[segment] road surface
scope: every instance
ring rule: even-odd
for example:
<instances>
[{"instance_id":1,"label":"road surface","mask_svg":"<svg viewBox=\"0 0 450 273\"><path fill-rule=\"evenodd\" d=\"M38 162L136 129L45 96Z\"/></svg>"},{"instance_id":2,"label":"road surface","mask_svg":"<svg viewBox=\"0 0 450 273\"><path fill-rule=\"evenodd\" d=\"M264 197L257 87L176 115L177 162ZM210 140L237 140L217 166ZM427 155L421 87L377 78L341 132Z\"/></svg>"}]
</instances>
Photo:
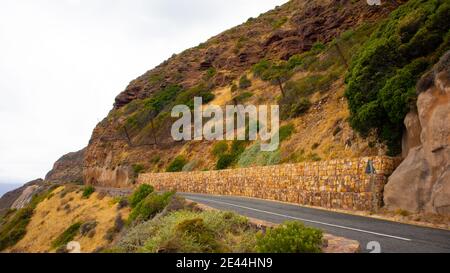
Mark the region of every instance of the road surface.
<instances>
[{"instance_id":1,"label":"road surface","mask_svg":"<svg viewBox=\"0 0 450 273\"><path fill-rule=\"evenodd\" d=\"M219 196L183 193L180 194L193 201L204 204L217 209L235 212L245 216L275 223L281 223L288 220L296 220L304 222L306 225L319 228L333 235L340 236L359 241L361 245L361 252L370 252L375 249L372 247L379 245L382 253L450 253L450 231L416 226L359 216L303 207L296 205L257 199L231 196Z\"/></svg>"}]
</instances>

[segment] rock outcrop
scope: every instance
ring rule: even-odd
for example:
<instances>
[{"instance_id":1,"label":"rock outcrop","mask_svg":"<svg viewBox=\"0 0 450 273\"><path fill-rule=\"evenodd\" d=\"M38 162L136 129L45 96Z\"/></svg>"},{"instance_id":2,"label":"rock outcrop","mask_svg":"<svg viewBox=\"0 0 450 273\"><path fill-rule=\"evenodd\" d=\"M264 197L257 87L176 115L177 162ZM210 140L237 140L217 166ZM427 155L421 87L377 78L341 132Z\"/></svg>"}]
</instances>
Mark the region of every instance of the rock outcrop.
<instances>
[{"instance_id":1,"label":"rock outcrop","mask_svg":"<svg viewBox=\"0 0 450 273\"><path fill-rule=\"evenodd\" d=\"M44 181L41 179L37 179L27 183L21 187L6 193L0 198L0 215L2 215L6 212L11 208L20 208L28 202L30 201L35 192L39 187L43 185Z\"/></svg>"},{"instance_id":2,"label":"rock outcrop","mask_svg":"<svg viewBox=\"0 0 450 273\"><path fill-rule=\"evenodd\" d=\"M385 188L384 201L387 208L392 210L401 209L414 212L431 213L445 215L450 215L450 91L450 50L441 59L429 73L425 74L419 82L417 87L418 93L417 110L408 114L405 120L406 131L404 139L404 154L406 158L389 179L388 183Z\"/></svg>"},{"instance_id":3,"label":"rock outcrop","mask_svg":"<svg viewBox=\"0 0 450 273\"><path fill-rule=\"evenodd\" d=\"M63 156L55 162L52 171L48 172L45 178L46 181L57 183L76 183L83 184L83 163L85 151L87 149L82 149L82 150L75 152L70 153Z\"/></svg>"},{"instance_id":4,"label":"rock outcrop","mask_svg":"<svg viewBox=\"0 0 450 273\"><path fill-rule=\"evenodd\" d=\"M56 184L75 183L83 184L83 162L85 149L76 152L70 153L63 156L57 161L55 162L52 170L46 175L45 180L41 179L37 179L27 183L21 187L6 193L0 198L0 215L4 214L10 209L19 209L24 207L29 204L33 197L34 196L48 189Z\"/></svg>"}]
</instances>

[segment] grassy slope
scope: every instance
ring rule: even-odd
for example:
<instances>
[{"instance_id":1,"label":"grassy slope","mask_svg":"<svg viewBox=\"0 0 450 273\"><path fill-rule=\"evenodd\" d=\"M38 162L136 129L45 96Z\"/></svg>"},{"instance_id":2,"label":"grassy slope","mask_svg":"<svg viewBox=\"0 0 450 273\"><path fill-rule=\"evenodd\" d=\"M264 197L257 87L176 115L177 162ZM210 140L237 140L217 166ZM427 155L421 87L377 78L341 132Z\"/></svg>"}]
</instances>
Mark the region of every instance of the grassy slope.
<instances>
[{"instance_id":1,"label":"grassy slope","mask_svg":"<svg viewBox=\"0 0 450 273\"><path fill-rule=\"evenodd\" d=\"M54 191L51 197L39 203L26 229L27 231L23 239L18 242L15 246L9 249L9 251L30 252L44 252L55 251L52 246L52 242L70 226L77 222L85 222L95 220L98 222L95 234L92 238L84 237L78 234L74 239L80 243L82 252L91 252L98 248L108 245L107 241L104 237L108 229L114 226L114 218L120 213L125 219L128 215L129 209L118 210L116 205L111 197L106 196L102 198L98 193L94 193L89 199L82 198L82 191L72 190L65 194L61 194L65 191L63 186Z\"/></svg>"}]
</instances>

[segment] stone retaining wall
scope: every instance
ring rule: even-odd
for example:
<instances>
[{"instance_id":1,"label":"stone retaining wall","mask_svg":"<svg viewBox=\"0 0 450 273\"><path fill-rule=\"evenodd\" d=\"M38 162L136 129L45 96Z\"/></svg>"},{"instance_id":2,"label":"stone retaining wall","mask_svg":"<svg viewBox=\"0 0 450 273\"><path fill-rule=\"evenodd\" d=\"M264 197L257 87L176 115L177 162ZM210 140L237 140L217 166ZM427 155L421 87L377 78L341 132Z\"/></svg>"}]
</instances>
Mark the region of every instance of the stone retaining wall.
<instances>
[{"instance_id":1,"label":"stone retaining wall","mask_svg":"<svg viewBox=\"0 0 450 273\"><path fill-rule=\"evenodd\" d=\"M179 192L242 196L281 201L306 205L330 208L354 210L373 210L379 208L382 204L382 198L383 189L388 177L399 163L399 159L386 157L372 157L368 158L362 158L291 164L215 171L170 173L151 173L141 174L138 179L138 183L145 183L153 185L158 190L175 190ZM372 175L366 174L366 168L371 159L375 168L376 174Z\"/></svg>"}]
</instances>

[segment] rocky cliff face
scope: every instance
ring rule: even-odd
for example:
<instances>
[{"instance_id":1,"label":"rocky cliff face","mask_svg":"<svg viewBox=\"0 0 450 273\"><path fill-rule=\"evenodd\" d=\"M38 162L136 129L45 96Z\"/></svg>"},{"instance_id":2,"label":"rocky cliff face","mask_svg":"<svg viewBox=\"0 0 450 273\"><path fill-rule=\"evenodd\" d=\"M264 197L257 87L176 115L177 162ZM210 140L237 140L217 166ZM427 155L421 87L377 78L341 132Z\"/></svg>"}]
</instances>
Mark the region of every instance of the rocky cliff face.
<instances>
[{"instance_id":1,"label":"rocky cliff face","mask_svg":"<svg viewBox=\"0 0 450 273\"><path fill-rule=\"evenodd\" d=\"M76 152L70 153L63 156L57 161L55 162L52 170L46 175L45 180L39 179L34 180L25 184L21 187L6 193L0 198L0 215L4 214L10 209L19 209L25 207L32 199L35 195L47 190L56 184L63 184L70 183L83 184L83 162L85 149Z\"/></svg>"},{"instance_id":2,"label":"rocky cliff face","mask_svg":"<svg viewBox=\"0 0 450 273\"><path fill-rule=\"evenodd\" d=\"M136 176L132 166L138 164L147 172L162 171L173 159L181 154L195 166L194 170L215 169L214 159L210 154L213 143L200 142L184 143L174 142L170 136L171 120L167 118L170 113L166 115L159 114L155 121L157 127L162 128L155 132L148 123L141 128L124 130L129 125L141 122L141 116L135 114L146 106L146 99L161 99L161 94L175 85L180 87L183 92L191 94L196 86L203 85L215 95L214 105L230 104L230 99L237 96L232 87L238 85L240 77L245 75L251 78L253 84L245 90L254 94L250 102L256 105L276 103L281 94L278 88L267 82L262 82L251 75L252 66L264 59L273 61L288 60L291 56L309 51L316 42L325 45L346 31L355 29L362 25L378 22L404 1L387 1L381 6L370 6L364 1L339 0L309 1L293 0L258 17L249 19L246 23L224 32L195 47L172 57L160 65L134 80L129 85L115 100L114 107L108 116L96 126L86 151L84 166L84 181L89 184L106 186L129 187L133 182ZM349 127L345 120L348 116L347 108L343 93L344 66L339 59L332 59L329 65L337 65L341 69L332 76L337 82L328 93L323 90L313 98L313 105L305 118L291 120L296 132L289 149L281 150L282 162L290 162L297 158L311 158L315 160L320 156L325 159L345 157L378 155L382 149L358 138ZM309 72L297 71L293 78L297 79L308 76ZM312 80L326 74L315 71ZM353 48L348 50L346 58L351 58ZM158 143L153 143L153 133ZM157 105L163 109L169 105Z\"/></svg>"},{"instance_id":3,"label":"rocky cliff face","mask_svg":"<svg viewBox=\"0 0 450 273\"><path fill-rule=\"evenodd\" d=\"M343 32L365 22L370 22L386 15L400 3L406 1L390 1L381 6L370 6L364 1L336 0L305 1L301 0L293 0L264 14L257 18L251 18L246 23L224 32L210 39L205 43L172 57L157 67L132 81L128 87L116 97L114 107L120 108L136 99L144 99L163 88L171 84L179 84L186 88L194 87L204 75L204 71L212 68L220 70L213 78L214 85L223 87L228 85L252 65L263 59L282 59L286 60L293 55L310 50L315 42L319 41L326 44Z\"/></svg>"},{"instance_id":4,"label":"rocky cliff face","mask_svg":"<svg viewBox=\"0 0 450 273\"><path fill-rule=\"evenodd\" d=\"M83 162L86 148L76 152L69 153L63 156L55 162L52 171L48 172L45 178L46 181L61 183L67 183L72 182L82 184L83 182Z\"/></svg>"},{"instance_id":5,"label":"rocky cliff face","mask_svg":"<svg viewBox=\"0 0 450 273\"><path fill-rule=\"evenodd\" d=\"M406 158L389 179L388 183L385 188L384 200L388 209L402 209L414 212L435 213L445 215L450 215L450 95L450 52L447 52L433 70L425 75L418 84L418 91L417 110L409 113L405 120L406 131L404 139L404 154Z\"/></svg>"}]
</instances>

